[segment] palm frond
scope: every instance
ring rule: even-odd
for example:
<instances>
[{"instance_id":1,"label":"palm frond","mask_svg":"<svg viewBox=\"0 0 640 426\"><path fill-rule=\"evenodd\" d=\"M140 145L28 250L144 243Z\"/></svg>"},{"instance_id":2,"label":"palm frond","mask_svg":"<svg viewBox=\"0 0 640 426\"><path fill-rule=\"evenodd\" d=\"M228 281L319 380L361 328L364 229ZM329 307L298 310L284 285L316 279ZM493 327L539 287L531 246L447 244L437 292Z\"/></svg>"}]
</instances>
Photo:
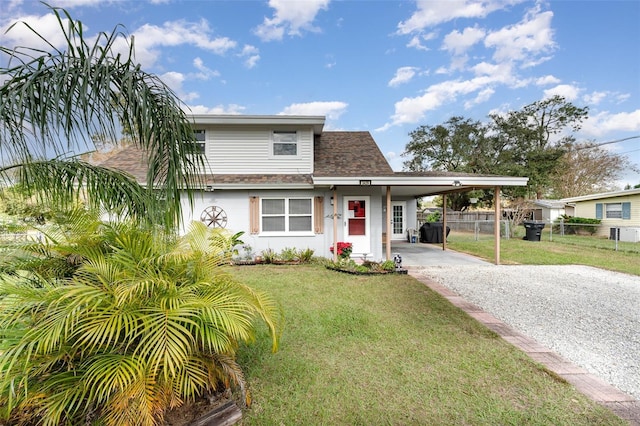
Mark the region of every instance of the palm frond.
<instances>
[{"instance_id":1,"label":"palm frond","mask_svg":"<svg viewBox=\"0 0 640 426\"><path fill-rule=\"evenodd\" d=\"M154 220L153 212L157 212L160 208L159 201L156 195L138 184L134 177L120 171L90 164L75 158L70 159L54 159L43 161L30 161L19 164L15 164L5 170L13 169L17 171L19 182L39 199L43 203L60 210L79 201L86 203L96 211L103 211L123 217L129 217L140 222Z\"/></svg>"},{"instance_id":2,"label":"palm frond","mask_svg":"<svg viewBox=\"0 0 640 426\"><path fill-rule=\"evenodd\" d=\"M168 207L164 216L167 224L176 224L180 217L180 192L197 184L197 171L203 164L202 156L194 156L182 142L194 140L189 120L174 92L156 76L143 71L134 59L133 39L127 43L127 37L118 25L111 33L101 32L90 45L84 36L82 23L74 20L65 10L52 8L60 29L67 42L66 49L60 50L51 46L50 52L26 47L0 47L0 52L9 57L8 66L0 68L0 81L4 81L0 89L0 149L12 163L25 163L35 159L43 159L75 152L84 152L93 148L92 135L103 135L110 140L118 141L123 131L129 133L134 144L148 154L147 192L151 193L156 187L165 192ZM118 53L118 47L122 39L130 46L127 53ZM29 31L46 41L35 29L23 23ZM105 192L105 187L92 187L91 191Z\"/></svg>"}]
</instances>

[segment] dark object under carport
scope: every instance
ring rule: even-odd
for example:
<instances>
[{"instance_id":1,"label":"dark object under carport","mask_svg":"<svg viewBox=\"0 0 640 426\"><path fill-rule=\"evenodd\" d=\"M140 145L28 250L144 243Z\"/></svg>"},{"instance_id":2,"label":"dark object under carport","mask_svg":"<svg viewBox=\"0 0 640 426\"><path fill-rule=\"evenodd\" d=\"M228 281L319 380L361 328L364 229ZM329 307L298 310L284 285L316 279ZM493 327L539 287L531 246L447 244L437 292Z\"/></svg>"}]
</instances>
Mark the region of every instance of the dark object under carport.
<instances>
[{"instance_id":1,"label":"dark object under carport","mask_svg":"<svg viewBox=\"0 0 640 426\"><path fill-rule=\"evenodd\" d=\"M541 241L541 234L542 230L545 226L545 222L525 221L523 224L525 228L526 234L523 240L534 241Z\"/></svg>"},{"instance_id":2,"label":"dark object under carport","mask_svg":"<svg viewBox=\"0 0 640 426\"><path fill-rule=\"evenodd\" d=\"M443 243L443 224L440 222L426 222L421 226L420 231L420 243ZM447 226L446 231L446 235L448 236L451 229Z\"/></svg>"}]
</instances>

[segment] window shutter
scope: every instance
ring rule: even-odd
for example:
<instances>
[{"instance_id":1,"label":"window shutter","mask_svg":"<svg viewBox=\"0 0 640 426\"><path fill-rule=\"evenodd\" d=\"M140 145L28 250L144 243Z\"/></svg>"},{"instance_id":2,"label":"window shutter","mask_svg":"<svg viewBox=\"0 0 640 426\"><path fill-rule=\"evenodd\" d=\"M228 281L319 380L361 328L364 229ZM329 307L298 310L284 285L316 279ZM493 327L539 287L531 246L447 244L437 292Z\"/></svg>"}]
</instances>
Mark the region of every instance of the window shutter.
<instances>
[{"instance_id":1,"label":"window shutter","mask_svg":"<svg viewBox=\"0 0 640 426\"><path fill-rule=\"evenodd\" d=\"M596 219L603 219L603 204L601 203L596 203Z\"/></svg>"},{"instance_id":2,"label":"window shutter","mask_svg":"<svg viewBox=\"0 0 640 426\"><path fill-rule=\"evenodd\" d=\"M314 199L314 211L313 209L314 217L314 230L315 234L324 234L324 197L320 196L316 196Z\"/></svg>"},{"instance_id":3,"label":"window shutter","mask_svg":"<svg viewBox=\"0 0 640 426\"><path fill-rule=\"evenodd\" d=\"M251 197L250 196L249 213L249 230L250 234L257 234L260 232L260 228L259 223L260 223L259 208L259 197L255 196Z\"/></svg>"},{"instance_id":4,"label":"window shutter","mask_svg":"<svg viewBox=\"0 0 640 426\"><path fill-rule=\"evenodd\" d=\"M622 205L622 219L626 219L627 220L631 219L631 203L629 202L623 202Z\"/></svg>"}]
</instances>

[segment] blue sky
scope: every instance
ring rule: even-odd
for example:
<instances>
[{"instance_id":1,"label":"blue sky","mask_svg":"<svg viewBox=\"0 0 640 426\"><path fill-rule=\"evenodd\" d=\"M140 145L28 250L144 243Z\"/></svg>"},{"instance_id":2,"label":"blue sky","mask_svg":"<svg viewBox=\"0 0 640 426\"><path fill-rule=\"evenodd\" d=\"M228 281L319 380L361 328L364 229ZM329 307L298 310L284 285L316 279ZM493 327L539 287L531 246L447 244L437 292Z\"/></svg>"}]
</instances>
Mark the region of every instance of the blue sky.
<instances>
[{"instance_id":1,"label":"blue sky","mask_svg":"<svg viewBox=\"0 0 640 426\"><path fill-rule=\"evenodd\" d=\"M327 115L326 130L369 130L394 168L400 171L409 132L421 125L437 125L456 115L484 121L488 114L512 110L559 93L578 106L589 106L590 117L577 137L579 141L605 142L640 135L640 0L585 0L539 2L514 0L454 1L274 0L266 1L48 0L49 4L66 8L74 18L82 21L90 38L99 31L110 31L119 23L135 38L137 57L145 70L159 75L195 113L272 114ZM0 0L0 28L2 32L16 20L28 21L55 44L61 44L52 15L40 2L29 0ZM640 138L605 146L640 163ZM22 27L17 27L0 37L3 46L36 43ZM620 183L640 184L640 173L627 171Z\"/></svg>"}]
</instances>

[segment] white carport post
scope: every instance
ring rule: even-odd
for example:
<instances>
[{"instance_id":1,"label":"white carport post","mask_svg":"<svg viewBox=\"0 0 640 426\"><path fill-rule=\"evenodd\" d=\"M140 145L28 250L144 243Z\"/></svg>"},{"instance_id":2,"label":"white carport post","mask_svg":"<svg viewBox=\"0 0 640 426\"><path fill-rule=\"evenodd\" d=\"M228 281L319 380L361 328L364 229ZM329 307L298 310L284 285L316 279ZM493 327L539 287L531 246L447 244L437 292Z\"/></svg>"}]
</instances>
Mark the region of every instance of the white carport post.
<instances>
[{"instance_id":1,"label":"white carport post","mask_svg":"<svg viewBox=\"0 0 640 426\"><path fill-rule=\"evenodd\" d=\"M337 243L338 233L338 225L337 204L338 206L337 191L334 185L333 190L333 221L333 261L337 263L338 257Z\"/></svg>"},{"instance_id":2,"label":"white carport post","mask_svg":"<svg viewBox=\"0 0 640 426\"><path fill-rule=\"evenodd\" d=\"M495 214L494 233L494 256L496 265L500 265L500 242L501 210L500 206L501 202L500 195L500 187L496 185L494 195Z\"/></svg>"},{"instance_id":3,"label":"white carport post","mask_svg":"<svg viewBox=\"0 0 640 426\"><path fill-rule=\"evenodd\" d=\"M386 254L386 260L391 260L391 236L392 228L391 230L392 225L391 216L391 187L387 185L386 190L386 225L387 223L385 236Z\"/></svg>"}]
</instances>

